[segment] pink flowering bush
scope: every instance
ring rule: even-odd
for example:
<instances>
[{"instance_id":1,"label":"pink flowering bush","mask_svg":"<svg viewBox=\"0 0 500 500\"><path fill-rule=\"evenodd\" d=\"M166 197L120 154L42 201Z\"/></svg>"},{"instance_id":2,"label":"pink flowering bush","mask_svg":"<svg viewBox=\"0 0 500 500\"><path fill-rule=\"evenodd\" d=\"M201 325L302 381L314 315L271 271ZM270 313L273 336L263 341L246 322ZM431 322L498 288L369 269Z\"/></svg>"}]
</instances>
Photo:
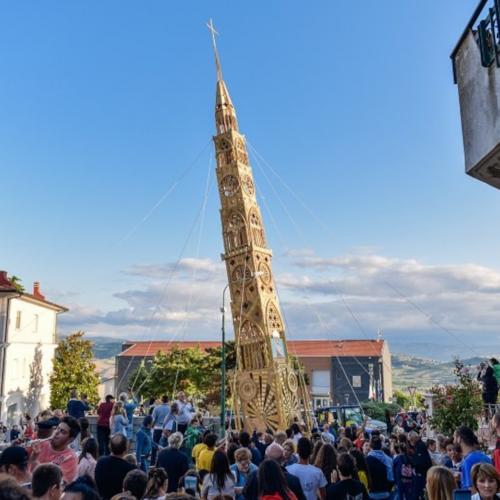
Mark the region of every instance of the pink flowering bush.
<instances>
[{"instance_id":1,"label":"pink flowering bush","mask_svg":"<svg viewBox=\"0 0 500 500\"><path fill-rule=\"evenodd\" d=\"M469 368L464 366L460 360L456 359L455 364L454 373L457 379L456 384L448 385L437 385L431 388L430 392L434 395L433 404L433 415L429 419L431 426L437 431L446 435L451 436L457 427L461 425L465 425L475 430L478 428L478 420L481 414L483 407L480 385L473 376Z\"/></svg>"}]
</instances>

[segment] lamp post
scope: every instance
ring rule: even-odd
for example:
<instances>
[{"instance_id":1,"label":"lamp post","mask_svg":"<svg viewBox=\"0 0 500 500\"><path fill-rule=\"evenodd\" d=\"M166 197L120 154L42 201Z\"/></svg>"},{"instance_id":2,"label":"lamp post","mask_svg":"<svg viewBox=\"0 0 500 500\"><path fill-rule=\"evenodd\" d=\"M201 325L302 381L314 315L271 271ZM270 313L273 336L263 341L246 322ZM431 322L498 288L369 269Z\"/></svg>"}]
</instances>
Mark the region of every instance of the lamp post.
<instances>
[{"instance_id":1,"label":"lamp post","mask_svg":"<svg viewBox=\"0 0 500 500\"><path fill-rule=\"evenodd\" d=\"M221 357L221 414L220 418L221 426L221 437L225 437L225 432L226 404L225 400L226 370L225 338L225 294L230 284L227 284L224 288L222 294L222 306L220 309L222 316L222 321L221 330L222 334Z\"/></svg>"}]
</instances>

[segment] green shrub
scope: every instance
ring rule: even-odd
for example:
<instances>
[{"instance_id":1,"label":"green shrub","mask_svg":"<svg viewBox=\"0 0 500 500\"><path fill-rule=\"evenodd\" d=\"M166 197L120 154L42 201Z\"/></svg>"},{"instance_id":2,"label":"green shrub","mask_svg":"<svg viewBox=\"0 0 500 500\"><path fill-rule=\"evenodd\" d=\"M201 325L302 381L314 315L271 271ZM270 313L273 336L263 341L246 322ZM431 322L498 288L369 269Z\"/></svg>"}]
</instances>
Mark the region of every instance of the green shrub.
<instances>
[{"instance_id":1,"label":"green shrub","mask_svg":"<svg viewBox=\"0 0 500 500\"><path fill-rule=\"evenodd\" d=\"M361 404L364 413L371 418L378 420L385 421L385 412L388 408L392 415L396 415L401 409L400 406L394 403L389 403L374 401L368 401Z\"/></svg>"},{"instance_id":2,"label":"green shrub","mask_svg":"<svg viewBox=\"0 0 500 500\"><path fill-rule=\"evenodd\" d=\"M478 428L478 420L483 408L480 385L473 376L469 368L465 367L461 361L457 359L455 363L454 373L458 382L454 385L441 385L432 387L430 391L434 396L433 403L433 416L429 419L431 424L434 429L446 435L452 435L456 428L461 425L465 425L475 430Z\"/></svg>"}]
</instances>

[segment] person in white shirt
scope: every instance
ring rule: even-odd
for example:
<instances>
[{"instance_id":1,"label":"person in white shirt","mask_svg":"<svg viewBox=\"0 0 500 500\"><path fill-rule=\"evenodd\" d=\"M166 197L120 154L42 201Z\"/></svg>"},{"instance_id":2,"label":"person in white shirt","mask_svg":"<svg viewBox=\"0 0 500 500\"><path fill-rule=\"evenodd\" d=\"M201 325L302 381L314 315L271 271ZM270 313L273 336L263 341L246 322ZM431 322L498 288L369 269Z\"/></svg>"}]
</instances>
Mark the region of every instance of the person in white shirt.
<instances>
[{"instance_id":1,"label":"person in white shirt","mask_svg":"<svg viewBox=\"0 0 500 500\"><path fill-rule=\"evenodd\" d=\"M289 473L299 478L304 494L307 500L316 500L318 496L321 500L325 500L326 496L326 489L327 481L321 469L309 463L309 458L312 452L312 445L308 438L301 437L298 441L297 450L299 457L299 462L285 468Z\"/></svg>"},{"instance_id":2,"label":"person in white shirt","mask_svg":"<svg viewBox=\"0 0 500 500\"><path fill-rule=\"evenodd\" d=\"M179 410L176 418L177 424L177 431L184 434L194 415L194 410L193 406L191 402L187 400L185 393L182 391L178 391L176 402Z\"/></svg>"}]
</instances>

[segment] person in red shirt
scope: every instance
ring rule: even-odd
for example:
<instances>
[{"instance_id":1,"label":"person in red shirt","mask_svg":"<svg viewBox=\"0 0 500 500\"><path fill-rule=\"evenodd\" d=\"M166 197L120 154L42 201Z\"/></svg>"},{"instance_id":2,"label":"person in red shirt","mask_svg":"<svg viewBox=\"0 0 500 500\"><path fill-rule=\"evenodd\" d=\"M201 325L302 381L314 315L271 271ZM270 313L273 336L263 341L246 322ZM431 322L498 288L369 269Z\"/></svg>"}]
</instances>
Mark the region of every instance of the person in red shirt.
<instances>
[{"instance_id":1,"label":"person in red shirt","mask_svg":"<svg viewBox=\"0 0 500 500\"><path fill-rule=\"evenodd\" d=\"M99 451L99 456L109 455L110 424L110 418L114 404L114 396L110 395L107 395L104 402L99 405L97 412L98 416L97 423L97 436Z\"/></svg>"},{"instance_id":2,"label":"person in red shirt","mask_svg":"<svg viewBox=\"0 0 500 500\"><path fill-rule=\"evenodd\" d=\"M39 464L52 463L60 467L63 475L63 479L66 483L70 483L77 477L78 459L77 454L69 446L73 440L77 437L80 431L80 427L77 420L69 416L65 416L61 421L51 438L44 440L34 442L31 448L30 463L32 471Z\"/></svg>"},{"instance_id":3,"label":"person in red shirt","mask_svg":"<svg viewBox=\"0 0 500 500\"><path fill-rule=\"evenodd\" d=\"M496 469L500 474L500 413L496 413L493 417L491 423L491 427L493 435L496 436L496 446L493 455L493 461Z\"/></svg>"}]
</instances>

